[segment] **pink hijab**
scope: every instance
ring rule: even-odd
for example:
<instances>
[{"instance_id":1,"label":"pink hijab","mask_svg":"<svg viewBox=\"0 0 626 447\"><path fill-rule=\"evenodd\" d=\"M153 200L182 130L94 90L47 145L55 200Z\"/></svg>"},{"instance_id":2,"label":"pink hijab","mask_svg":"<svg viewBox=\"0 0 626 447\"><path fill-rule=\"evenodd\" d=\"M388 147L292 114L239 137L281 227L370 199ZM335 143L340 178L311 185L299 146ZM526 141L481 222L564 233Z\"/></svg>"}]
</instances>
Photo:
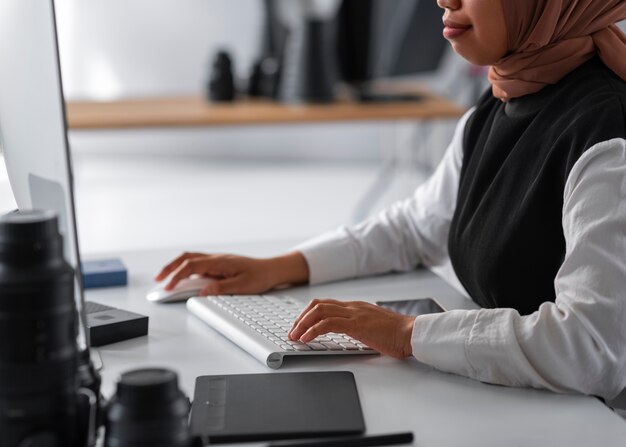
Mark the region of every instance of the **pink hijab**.
<instances>
[{"instance_id":1,"label":"pink hijab","mask_svg":"<svg viewBox=\"0 0 626 447\"><path fill-rule=\"evenodd\" d=\"M489 77L494 95L504 101L536 92L551 84L555 84L573 70L597 54L608 68L626 81L626 37L615 24L626 17L626 0L502 0L505 16L510 53L490 68Z\"/></svg>"}]
</instances>

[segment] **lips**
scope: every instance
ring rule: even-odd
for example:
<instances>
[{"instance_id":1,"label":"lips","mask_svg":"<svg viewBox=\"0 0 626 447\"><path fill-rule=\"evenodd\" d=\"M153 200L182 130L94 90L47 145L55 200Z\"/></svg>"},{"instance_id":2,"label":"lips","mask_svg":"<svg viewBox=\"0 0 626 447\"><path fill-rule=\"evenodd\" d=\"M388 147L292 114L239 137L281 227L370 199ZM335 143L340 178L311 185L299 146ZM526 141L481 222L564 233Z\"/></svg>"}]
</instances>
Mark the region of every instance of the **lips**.
<instances>
[{"instance_id":1,"label":"lips","mask_svg":"<svg viewBox=\"0 0 626 447\"><path fill-rule=\"evenodd\" d=\"M453 39L458 37L462 35L470 29L472 28L472 26L458 23L450 20L444 20L444 27L443 34L446 39Z\"/></svg>"}]
</instances>

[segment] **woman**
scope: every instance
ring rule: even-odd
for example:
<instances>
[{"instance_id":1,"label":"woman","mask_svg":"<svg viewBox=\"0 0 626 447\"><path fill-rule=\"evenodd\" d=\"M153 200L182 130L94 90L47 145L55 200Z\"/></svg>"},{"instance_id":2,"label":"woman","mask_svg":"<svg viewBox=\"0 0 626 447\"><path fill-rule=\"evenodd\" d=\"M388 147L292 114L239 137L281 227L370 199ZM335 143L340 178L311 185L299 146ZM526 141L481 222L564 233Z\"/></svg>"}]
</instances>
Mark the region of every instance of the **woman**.
<instances>
[{"instance_id":1,"label":"woman","mask_svg":"<svg viewBox=\"0 0 626 447\"><path fill-rule=\"evenodd\" d=\"M203 294L258 294L283 284L314 283L393 271L407 271L419 264L434 266L449 262L471 298L484 308L413 317L402 316L366 303L314 300L298 317L289 337L306 343L325 332L344 332L386 354L401 358L411 356L440 369L498 385L539 387L561 392L578 392L612 398L626 386L626 37L613 24L626 17L626 0L437 0L444 12L444 34L456 52L474 64L489 65L491 88L461 120L451 144L435 174L412 197L354 228L343 228L297 247L296 251L277 258L257 259L219 255L184 254L161 271L157 280L172 274L170 286L196 272L220 279Z\"/></svg>"}]
</instances>

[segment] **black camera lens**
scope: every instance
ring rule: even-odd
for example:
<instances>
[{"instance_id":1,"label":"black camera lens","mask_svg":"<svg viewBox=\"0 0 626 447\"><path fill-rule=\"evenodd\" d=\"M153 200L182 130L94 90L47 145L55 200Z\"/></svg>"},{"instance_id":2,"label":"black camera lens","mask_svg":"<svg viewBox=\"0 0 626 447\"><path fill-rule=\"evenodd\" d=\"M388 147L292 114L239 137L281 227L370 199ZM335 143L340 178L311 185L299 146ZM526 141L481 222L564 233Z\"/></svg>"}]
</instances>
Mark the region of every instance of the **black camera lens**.
<instances>
[{"instance_id":1,"label":"black camera lens","mask_svg":"<svg viewBox=\"0 0 626 447\"><path fill-rule=\"evenodd\" d=\"M111 401L107 413L105 447L189 447L191 443L188 421L189 402L178 386L178 379L176 373L166 369L141 369L124 373L118 382L116 394Z\"/></svg>"},{"instance_id":2,"label":"black camera lens","mask_svg":"<svg viewBox=\"0 0 626 447\"><path fill-rule=\"evenodd\" d=\"M57 219L52 212L28 211L0 217L0 341L0 429L2 446L21 446L42 438L54 440L60 446L79 446L77 420L77 315L74 297L74 270L64 261L62 238L58 230Z\"/></svg>"}]
</instances>

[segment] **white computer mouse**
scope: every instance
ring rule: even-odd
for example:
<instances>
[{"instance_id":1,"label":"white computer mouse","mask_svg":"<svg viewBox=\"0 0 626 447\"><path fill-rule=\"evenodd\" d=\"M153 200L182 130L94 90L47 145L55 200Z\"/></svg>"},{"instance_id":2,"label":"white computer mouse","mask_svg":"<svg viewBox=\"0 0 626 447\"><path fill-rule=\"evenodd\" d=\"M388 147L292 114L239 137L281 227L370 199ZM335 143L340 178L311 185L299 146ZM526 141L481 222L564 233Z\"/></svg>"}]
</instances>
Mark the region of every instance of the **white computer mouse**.
<instances>
[{"instance_id":1,"label":"white computer mouse","mask_svg":"<svg viewBox=\"0 0 626 447\"><path fill-rule=\"evenodd\" d=\"M147 295L147 300L152 302L163 303L169 303L173 302L184 301L199 294L202 289L215 280L210 278L202 277L191 277L182 280L176 285L174 289L167 291L164 288L169 281L169 280L162 281L149 291Z\"/></svg>"}]
</instances>

